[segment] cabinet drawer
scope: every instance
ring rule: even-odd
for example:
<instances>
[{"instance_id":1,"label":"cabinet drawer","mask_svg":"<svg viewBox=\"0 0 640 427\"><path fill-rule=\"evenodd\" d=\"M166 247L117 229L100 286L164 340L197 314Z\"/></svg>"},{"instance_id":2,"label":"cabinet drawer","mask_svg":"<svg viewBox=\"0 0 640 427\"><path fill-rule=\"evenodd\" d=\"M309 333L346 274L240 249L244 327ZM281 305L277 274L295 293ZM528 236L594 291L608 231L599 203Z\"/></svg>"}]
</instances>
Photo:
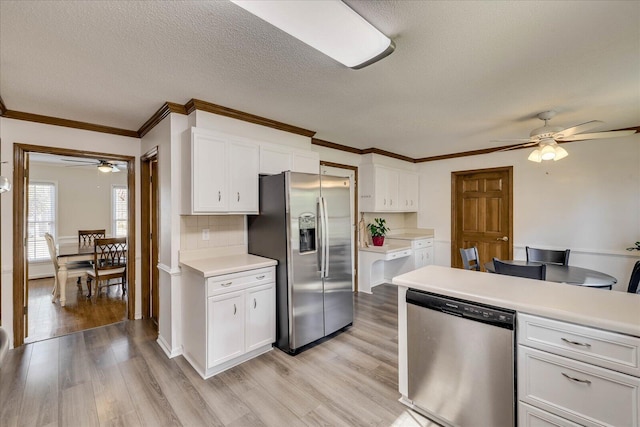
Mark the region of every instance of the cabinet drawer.
<instances>
[{"instance_id":1,"label":"cabinet drawer","mask_svg":"<svg viewBox=\"0 0 640 427\"><path fill-rule=\"evenodd\" d=\"M413 249L417 249L431 247L433 246L433 239L419 239L421 240L416 240L412 241L412 247Z\"/></svg>"},{"instance_id":2,"label":"cabinet drawer","mask_svg":"<svg viewBox=\"0 0 640 427\"><path fill-rule=\"evenodd\" d=\"M640 338L633 337L539 317L525 314L518 314L518 340L520 344L568 357L635 376L640 376Z\"/></svg>"},{"instance_id":3,"label":"cabinet drawer","mask_svg":"<svg viewBox=\"0 0 640 427\"><path fill-rule=\"evenodd\" d=\"M518 427L580 427L580 425L560 417L521 402L518 403Z\"/></svg>"},{"instance_id":4,"label":"cabinet drawer","mask_svg":"<svg viewBox=\"0 0 640 427\"><path fill-rule=\"evenodd\" d=\"M638 408L640 404L640 379L623 374L526 347L518 346L518 394L519 400L586 426L619 426L638 427L640 423Z\"/></svg>"},{"instance_id":5,"label":"cabinet drawer","mask_svg":"<svg viewBox=\"0 0 640 427\"><path fill-rule=\"evenodd\" d=\"M265 268L224 275L211 277L207 279L207 296L215 295L233 290L237 290L268 283L275 281L275 273L274 268Z\"/></svg>"},{"instance_id":6,"label":"cabinet drawer","mask_svg":"<svg viewBox=\"0 0 640 427\"><path fill-rule=\"evenodd\" d=\"M406 249L408 250L399 251L386 254L385 259L386 260L391 260L410 256L412 254L412 250L410 249Z\"/></svg>"}]
</instances>

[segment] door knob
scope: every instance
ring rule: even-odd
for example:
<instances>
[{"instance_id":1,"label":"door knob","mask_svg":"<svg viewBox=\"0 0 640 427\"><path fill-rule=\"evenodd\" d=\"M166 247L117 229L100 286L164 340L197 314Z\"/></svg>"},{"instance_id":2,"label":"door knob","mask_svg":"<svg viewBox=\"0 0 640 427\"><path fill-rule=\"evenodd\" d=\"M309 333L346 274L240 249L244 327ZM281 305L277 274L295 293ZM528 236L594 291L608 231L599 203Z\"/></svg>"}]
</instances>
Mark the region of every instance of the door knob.
<instances>
[{"instance_id":1,"label":"door knob","mask_svg":"<svg viewBox=\"0 0 640 427\"><path fill-rule=\"evenodd\" d=\"M495 240L500 241L505 241L505 242L509 240L510 239L506 236L502 236L504 237L500 237Z\"/></svg>"}]
</instances>

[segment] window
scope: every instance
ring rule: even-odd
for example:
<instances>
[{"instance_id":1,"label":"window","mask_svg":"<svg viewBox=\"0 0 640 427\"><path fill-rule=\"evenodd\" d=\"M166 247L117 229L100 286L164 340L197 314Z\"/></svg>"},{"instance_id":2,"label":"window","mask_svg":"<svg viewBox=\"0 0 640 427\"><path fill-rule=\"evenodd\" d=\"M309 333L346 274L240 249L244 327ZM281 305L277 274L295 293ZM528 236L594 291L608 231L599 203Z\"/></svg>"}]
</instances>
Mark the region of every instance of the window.
<instances>
[{"instance_id":1,"label":"window","mask_svg":"<svg viewBox=\"0 0 640 427\"><path fill-rule=\"evenodd\" d=\"M126 237L128 232L128 191L126 186L113 185L112 188L112 232L115 237Z\"/></svg>"},{"instance_id":2,"label":"window","mask_svg":"<svg viewBox=\"0 0 640 427\"><path fill-rule=\"evenodd\" d=\"M51 182L30 181L28 188L28 212L27 225L28 229L27 242L27 258L29 262L34 261L44 261L50 259L47 243L44 234L49 233L55 237L56 223L56 199L57 197L56 184Z\"/></svg>"}]
</instances>

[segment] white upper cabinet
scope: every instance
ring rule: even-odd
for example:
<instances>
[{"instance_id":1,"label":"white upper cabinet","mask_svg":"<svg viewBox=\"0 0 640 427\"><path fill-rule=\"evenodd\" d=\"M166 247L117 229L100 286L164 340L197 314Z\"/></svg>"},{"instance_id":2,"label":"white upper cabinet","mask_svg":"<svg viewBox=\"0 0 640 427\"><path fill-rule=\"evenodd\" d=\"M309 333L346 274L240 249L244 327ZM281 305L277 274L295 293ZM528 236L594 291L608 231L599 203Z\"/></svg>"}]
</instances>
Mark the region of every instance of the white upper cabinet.
<instances>
[{"instance_id":1,"label":"white upper cabinet","mask_svg":"<svg viewBox=\"0 0 640 427\"><path fill-rule=\"evenodd\" d=\"M418 208L418 175L413 173L378 165L368 164L359 166L359 175L360 195L359 210L365 212L417 212Z\"/></svg>"},{"instance_id":2,"label":"white upper cabinet","mask_svg":"<svg viewBox=\"0 0 640 427\"><path fill-rule=\"evenodd\" d=\"M287 146L264 143L260 143L260 164L259 169L261 174L277 174L286 171L301 172L319 174L319 153L308 150L298 150Z\"/></svg>"},{"instance_id":3,"label":"white upper cabinet","mask_svg":"<svg viewBox=\"0 0 640 427\"><path fill-rule=\"evenodd\" d=\"M192 128L190 144L186 144L182 172L183 176L182 183L182 214L191 214L240 213L249 214L258 212L258 191L259 149L258 145L250 142L235 140L234 136Z\"/></svg>"}]
</instances>

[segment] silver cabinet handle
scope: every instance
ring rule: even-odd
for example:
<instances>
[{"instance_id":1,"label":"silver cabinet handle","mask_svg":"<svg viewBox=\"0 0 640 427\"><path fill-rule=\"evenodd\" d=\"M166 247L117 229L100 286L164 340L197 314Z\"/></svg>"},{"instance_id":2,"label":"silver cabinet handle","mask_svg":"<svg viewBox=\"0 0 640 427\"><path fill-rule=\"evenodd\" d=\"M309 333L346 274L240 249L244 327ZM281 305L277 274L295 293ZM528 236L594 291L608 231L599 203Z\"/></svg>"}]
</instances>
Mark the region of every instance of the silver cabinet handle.
<instances>
[{"instance_id":1,"label":"silver cabinet handle","mask_svg":"<svg viewBox=\"0 0 640 427\"><path fill-rule=\"evenodd\" d=\"M257 302L255 298L254 298L253 302L255 303L253 305L254 309L257 307Z\"/></svg>"},{"instance_id":2,"label":"silver cabinet handle","mask_svg":"<svg viewBox=\"0 0 640 427\"><path fill-rule=\"evenodd\" d=\"M237 312L237 308L235 303L234 306L234 316Z\"/></svg>"},{"instance_id":3,"label":"silver cabinet handle","mask_svg":"<svg viewBox=\"0 0 640 427\"><path fill-rule=\"evenodd\" d=\"M221 201L221 193L222 192L218 191L218 201Z\"/></svg>"},{"instance_id":4,"label":"silver cabinet handle","mask_svg":"<svg viewBox=\"0 0 640 427\"><path fill-rule=\"evenodd\" d=\"M495 240L500 241L505 241L505 242L509 240L510 239L506 236L502 236L504 237L500 237Z\"/></svg>"},{"instance_id":5,"label":"silver cabinet handle","mask_svg":"<svg viewBox=\"0 0 640 427\"><path fill-rule=\"evenodd\" d=\"M239 203L240 199L240 194L241 193L237 192L237 200Z\"/></svg>"},{"instance_id":6,"label":"silver cabinet handle","mask_svg":"<svg viewBox=\"0 0 640 427\"><path fill-rule=\"evenodd\" d=\"M580 379L570 376L563 372L560 373L564 376L564 377L573 381L582 383L590 385L592 381L584 379Z\"/></svg>"},{"instance_id":7,"label":"silver cabinet handle","mask_svg":"<svg viewBox=\"0 0 640 427\"><path fill-rule=\"evenodd\" d=\"M229 287L232 283L233 282L228 282L226 283L222 283L221 286L225 287Z\"/></svg>"},{"instance_id":8,"label":"silver cabinet handle","mask_svg":"<svg viewBox=\"0 0 640 427\"><path fill-rule=\"evenodd\" d=\"M587 347L591 347L591 344L587 343L583 343L570 340L565 338L561 338L561 340L567 343L579 346Z\"/></svg>"},{"instance_id":9,"label":"silver cabinet handle","mask_svg":"<svg viewBox=\"0 0 640 427\"><path fill-rule=\"evenodd\" d=\"M261 276L256 276L256 279L259 280L263 279L265 276L266 275L259 275Z\"/></svg>"}]
</instances>

